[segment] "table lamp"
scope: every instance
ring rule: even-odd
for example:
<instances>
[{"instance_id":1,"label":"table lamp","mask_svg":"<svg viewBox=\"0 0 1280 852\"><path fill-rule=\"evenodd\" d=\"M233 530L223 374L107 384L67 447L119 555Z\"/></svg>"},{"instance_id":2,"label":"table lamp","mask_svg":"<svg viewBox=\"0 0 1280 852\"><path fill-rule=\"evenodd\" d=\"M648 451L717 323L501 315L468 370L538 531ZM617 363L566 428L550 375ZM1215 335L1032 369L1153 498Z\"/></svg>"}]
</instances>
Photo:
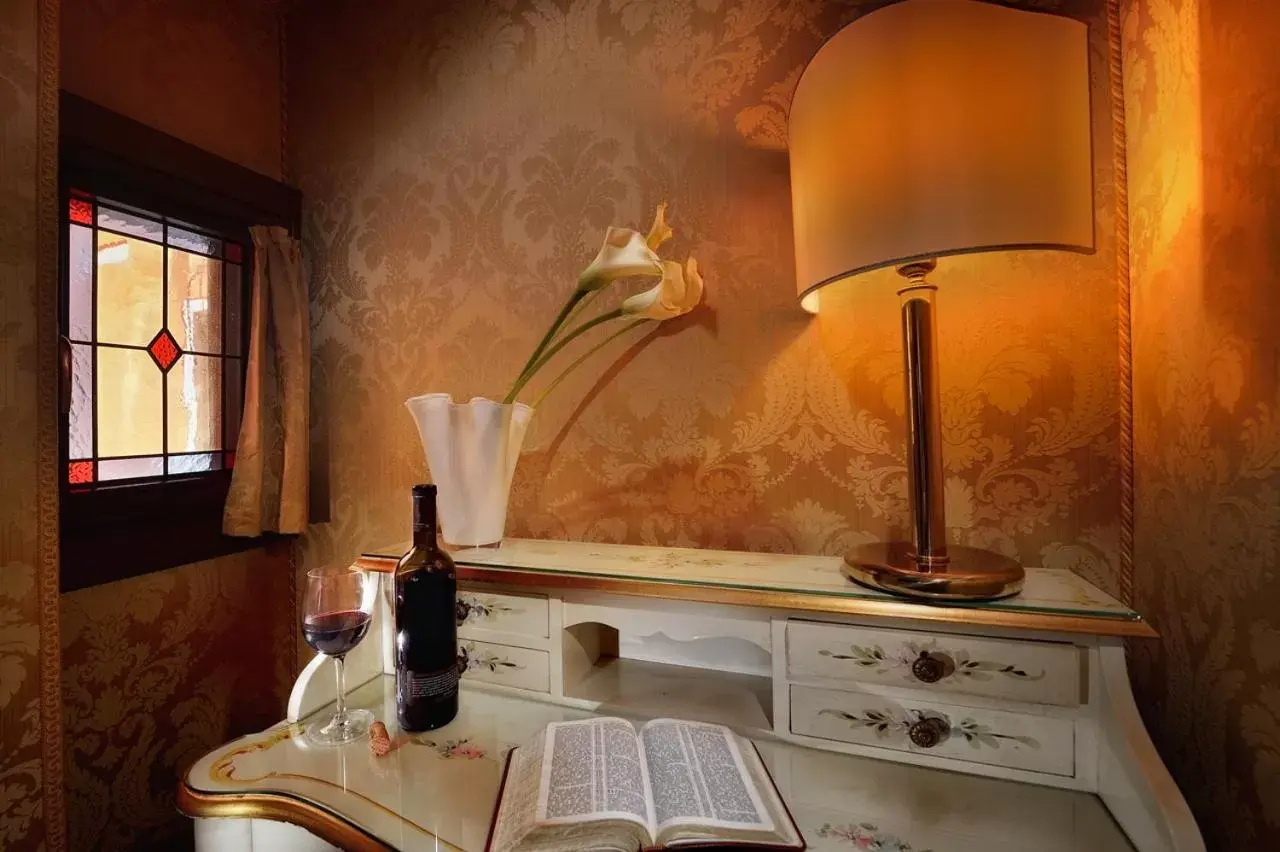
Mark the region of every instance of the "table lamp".
<instances>
[{"instance_id":1,"label":"table lamp","mask_svg":"<svg viewBox=\"0 0 1280 852\"><path fill-rule=\"evenodd\" d=\"M1058 15L1013 9L974 0L904 0L858 18L825 43L801 75L789 113L789 144L798 288L803 308L817 314L820 288L892 265L899 274L904 349L911 540L867 545L846 555L845 576L859 583L899 595L936 600L982 600L1017 594L1025 578L1021 563L999 553L946 543L936 335L935 285L928 278L940 258L958 254L1021 249L1094 250L1094 211L1087 26Z\"/></svg>"}]
</instances>

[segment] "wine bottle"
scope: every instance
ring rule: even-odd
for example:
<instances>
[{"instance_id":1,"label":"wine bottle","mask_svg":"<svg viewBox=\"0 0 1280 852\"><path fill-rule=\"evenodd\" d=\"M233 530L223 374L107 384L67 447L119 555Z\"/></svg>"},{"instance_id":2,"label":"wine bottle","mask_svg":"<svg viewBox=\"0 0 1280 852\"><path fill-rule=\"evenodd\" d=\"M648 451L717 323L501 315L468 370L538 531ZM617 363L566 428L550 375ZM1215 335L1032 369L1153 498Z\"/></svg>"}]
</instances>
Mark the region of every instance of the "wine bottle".
<instances>
[{"instance_id":1,"label":"wine bottle","mask_svg":"<svg viewBox=\"0 0 1280 852\"><path fill-rule=\"evenodd\" d=\"M395 575L396 675L397 712L400 729L410 732L432 730L447 724L457 715L459 672L457 658L456 589L456 569L451 557L438 546L436 535L436 486L428 484L413 486L413 546L399 561Z\"/></svg>"}]
</instances>

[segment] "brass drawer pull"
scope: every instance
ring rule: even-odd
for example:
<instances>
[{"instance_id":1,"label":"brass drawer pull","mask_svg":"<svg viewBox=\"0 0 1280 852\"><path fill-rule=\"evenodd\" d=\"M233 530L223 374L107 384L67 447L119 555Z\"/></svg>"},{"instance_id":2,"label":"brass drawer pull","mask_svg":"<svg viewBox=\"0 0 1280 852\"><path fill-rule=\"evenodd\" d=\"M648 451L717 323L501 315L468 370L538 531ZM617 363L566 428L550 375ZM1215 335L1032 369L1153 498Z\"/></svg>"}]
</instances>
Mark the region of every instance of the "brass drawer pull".
<instances>
[{"instance_id":1,"label":"brass drawer pull","mask_svg":"<svg viewBox=\"0 0 1280 852\"><path fill-rule=\"evenodd\" d=\"M954 672L954 665L948 656L939 654L932 654L928 651L921 651L918 657L911 665L911 673L915 679L923 683L930 684L936 683Z\"/></svg>"},{"instance_id":2,"label":"brass drawer pull","mask_svg":"<svg viewBox=\"0 0 1280 852\"><path fill-rule=\"evenodd\" d=\"M919 719L910 725L908 732L909 738L914 745L923 749L933 748L946 740L950 734L950 725L945 719L934 716Z\"/></svg>"}]
</instances>

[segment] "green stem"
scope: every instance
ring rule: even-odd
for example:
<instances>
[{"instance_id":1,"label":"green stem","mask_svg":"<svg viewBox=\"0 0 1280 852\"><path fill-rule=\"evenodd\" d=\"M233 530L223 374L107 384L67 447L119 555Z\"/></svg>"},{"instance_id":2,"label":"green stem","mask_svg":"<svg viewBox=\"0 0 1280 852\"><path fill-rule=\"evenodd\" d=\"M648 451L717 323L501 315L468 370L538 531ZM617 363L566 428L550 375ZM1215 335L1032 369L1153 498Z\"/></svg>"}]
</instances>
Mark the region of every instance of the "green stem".
<instances>
[{"instance_id":1,"label":"green stem","mask_svg":"<svg viewBox=\"0 0 1280 852\"><path fill-rule=\"evenodd\" d=\"M590 305L593 300L605 289L603 288L590 291L573 309L561 325L562 329L567 326Z\"/></svg>"},{"instance_id":2,"label":"green stem","mask_svg":"<svg viewBox=\"0 0 1280 852\"><path fill-rule=\"evenodd\" d=\"M535 364L542 353L571 312L586 294L581 289L575 289L544 336L528 359L504 401L505 405L513 403L517 394L536 368Z\"/></svg>"},{"instance_id":3,"label":"green stem","mask_svg":"<svg viewBox=\"0 0 1280 852\"><path fill-rule=\"evenodd\" d=\"M509 403L514 402L519 393L536 372L569 343L595 326L621 316L622 312L621 308L617 308L611 311L606 312L584 323L561 338L543 354L533 366L527 369L524 373L516 382L505 401Z\"/></svg>"},{"instance_id":4,"label":"green stem","mask_svg":"<svg viewBox=\"0 0 1280 852\"><path fill-rule=\"evenodd\" d=\"M532 404L532 408L538 408L545 399L570 373L584 362L592 355L615 339L648 320L638 319L629 323L594 346L576 359L564 370L546 387Z\"/></svg>"}]
</instances>

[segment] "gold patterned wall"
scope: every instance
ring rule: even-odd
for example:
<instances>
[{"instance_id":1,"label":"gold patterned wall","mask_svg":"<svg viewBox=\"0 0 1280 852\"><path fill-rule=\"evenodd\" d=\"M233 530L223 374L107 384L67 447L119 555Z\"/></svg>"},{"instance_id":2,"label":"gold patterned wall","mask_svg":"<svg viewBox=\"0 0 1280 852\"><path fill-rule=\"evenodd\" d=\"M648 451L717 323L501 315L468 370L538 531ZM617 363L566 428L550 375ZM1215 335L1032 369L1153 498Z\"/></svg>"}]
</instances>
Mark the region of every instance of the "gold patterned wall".
<instances>
[{"instance_id":1,"label":"gold patterned wall","mask_svg":"<svg viewBox=\"0 0 1280 852\"><path fill-rule=\"evenodd\" d=\"M1162 634L1160 643L1137 643L1133 670L1145 718L1158 746L1193 807L1211 850L1258 852L1280 848L1280 577L1277 572L1280 520L1280 294L1276 279L1280 224L1280 176L1275 167L1280 135L1280 6L1248 0L1131 0L1124 16L1124 68L1132 223L1136 511L1135 600Z\"/></svg>"},{"instance_id":2,"label":"gold patterned wall","mask_svg":"<svg viewBox=\"0 0 1280 852\"><path fill-rule=\"evenodd\" d=\"M569 2L387 3L373 16L362 3L335 0L296 7L289 32L291 169L305 195L305 253L312 267L315 463L332 498L332 522L313 526L304 545L306 565L344 561L364 547L405 538L408 530L408 487L427 473L404 399L427 390L500 397L611 223L645 227L657 201L668 200L676 229L671 255L695 254L707 279L706 305L689 316L622 343L560 387L538 414L516 477L508 531L516 535L833 554L903 527L906 509L899 317L891 273L824 292L822 314L812 320L795 305L785 111L800 71L827 35L878 3L794 3L777 0L573 0ZM1105 3L1028 3L1078 14L1091 21L1097 163L1099 251L1091 257L1031 252L945 261L939 270L947 509L954 539L1018 555L1027 563L1073 568L1110 589L1120 588L1116 225Z\"/></svg>"},{"instance_id":3,"label":"gold patterned wall","mask_svg":"<svg viewBox=\"0 0 1280 852\"><path fill-rule=\"evenodd\" d=\"M50 280L44 266L50 244L41 217L49 212L44 194L56 174L51 106L55 104L57 72L47 61L57 44L56 28L50 28L50 4L20 0L0 5L0 283L0 459L0 848L12 852L64 849L58 705L57 541L49 526L56 523L56 507L50 487L51 470L44 467L49 452L57 449L41 431L54 417L53 362L40 359L53 353L53 302L42 297L41 287Z\"/></svg>"},{"instance_id":4,"label":"gold patterned wall","mask_svg":"<svg viewBox=\"0 0 1280 852\"><path fill-rule=\"evenodd\" d=\"M282 118L278 3L249 0L62 0L62 86L71 92L252 169L277 178L281 175Z\"/></svg>"},{"instance_id":5,"label":"gold patterned wall","mask_svg":"<svg viewBox=\"0 0 1280 852\"><path fill-rule=\"evenodd\" d=\"M177 779L187 764L226 739L267 726L282 717L295 666L291 551L287 544L268 551L249 552L70 593L62 599L62 649L69 849L189 849L192 825L173 807ZM193 0L64 0L62 5L63 87L214 153L275 177L281 172L281 123L278 6L244 0L214 4Z\"/></svg>"},{"instance_id":6,"label":"gold patterned wall","mask_svg":"<svg viewBox=\"0 0 1280 852\"><path fill-rule=\"evenodd\" d=\"M281 719L294 673L289 543L268 551L254 551L66 594L63 599L61 636L64 662L64 707L70 850L174 850L191 846L191 823L177 812L174 801L178 777L189 764L232 737L264 728Z\"/></svg>"}]
</instances>

